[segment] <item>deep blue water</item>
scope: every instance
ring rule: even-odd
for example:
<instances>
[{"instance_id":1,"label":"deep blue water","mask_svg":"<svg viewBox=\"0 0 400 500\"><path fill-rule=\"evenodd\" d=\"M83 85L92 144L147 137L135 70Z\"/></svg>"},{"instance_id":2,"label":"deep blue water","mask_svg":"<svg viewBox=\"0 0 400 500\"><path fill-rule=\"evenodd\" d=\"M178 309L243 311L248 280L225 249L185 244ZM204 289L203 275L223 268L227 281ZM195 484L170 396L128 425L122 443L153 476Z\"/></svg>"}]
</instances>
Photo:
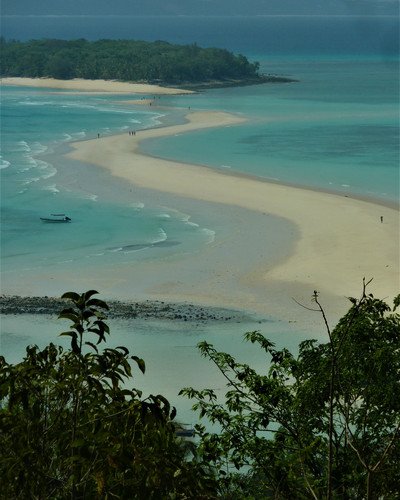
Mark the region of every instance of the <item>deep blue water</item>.
<instances>
[{"instance_id":1,"label":"deep blue water","mask_svg":"<svg viewBox=\"0 0 400 500\"><path fill-rule=\"evenodd\" d=\"M196 43L202 46L212 46L221 47L248 55L259 54L273 54L306 55L311 54L396 55L399 50L399 25L397 17L381 16L370 17L354 16L235 16L131 16L98 16L28 16L24 17L12 16L3 16L2 25L2 34L7 38L26 40L37 38L85 38L91 40L102 38L137 39L152 41L163 40L179 44Z\"/></svg>"}]
</instances>

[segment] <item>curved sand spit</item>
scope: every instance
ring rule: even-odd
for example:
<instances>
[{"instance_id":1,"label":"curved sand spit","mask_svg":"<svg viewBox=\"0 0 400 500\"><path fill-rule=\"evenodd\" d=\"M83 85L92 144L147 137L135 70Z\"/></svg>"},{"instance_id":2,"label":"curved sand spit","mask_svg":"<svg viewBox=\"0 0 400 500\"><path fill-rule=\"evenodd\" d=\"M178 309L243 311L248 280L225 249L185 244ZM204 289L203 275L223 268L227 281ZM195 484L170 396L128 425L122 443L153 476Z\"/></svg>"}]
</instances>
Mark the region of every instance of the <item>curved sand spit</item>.
<instances>
[{"instance_id":1,"label":"curved sand spit","mask_svg":"<svg viewBox=\"0 0 400 500\"><path fill-rule=\"evenodd\" d=\"M108 168L111 173L139 186L208 202L222 203L287 218L298 226L300 236L290 257L272 269L261 268L246 277L246 284L254 286L265 299L276 303L273 312L285 316L286 301L281 302L282 297L296 297L307 303L315 288L337 304L335 313L340 314L349 306L345 296L359 296L363 277L374 279L368 291L379 297L393 297L399 291L399 212L392 208L361 200L339 195L270 183L240 175L228 175L209 168L155 158L139 153L139 142L145 139L159 137L210 127L232 126L241 122L240 118L223 112L193 112L188 115L188 124L140 131L134 137L127 134L75 143L69 157ZM251 303L237 303L233 300L232 305L258 309ZM227 289L224 297L213 297L225 303L232 292ZM268 304L264 309L272 310Z\"/></svg>"},{"instance_id":2,"label":"curved sand spit","mask_svg":"<svg viewBox=\"0 0 400 500\"><path fill-rule=\"evenodd\" d=\"M222 281L218 260L229 250L229 245L216 241L215 248L219 245L219 252L211 253L211 246L202 262L206 263L210 277L214 275L219 277L202 290L188 273L187 279L171 279L153 286L148 291L151 298L237 307L275 315L302 322L302 313L306 326L310 320L310 313L293 302L291 296L308 306L314 289L319 290L333 317L343 314L349 304L345 296L359 296L363 277L374 280L367 290L379 297L390 299L399 292L399 210L378 204L334 194L270 183L241 175L232 175L202 166L196 166L152 157L140 153L139 144L141 140L188 132L209 127L234 126L244 121L236 116L220 112L191 112L187 124L140 131L134 136L126 134L75 143L69 157L106 168L114 175L120 177L137 186L170 193L177 196L238 207L268 215L276 215L292 221L297 227L299 236L290 255L272 268L267 262L256 267L244 276L240 271L240 264L247 258L244 254L237 262L237 269L232 269L235 281ZM1 84L20 85L100 93L173 94L188 93L184 90L165 88L151 85L106 81L3 78ZM126 268L116 275L115 270L98 270L104 273L99 289L114 296L126 297L134 295L135 277ZM51 281L38 279L35 286L41 288L44 295ZM65 280L61 279L62 285L61 291L65 291ZM249 241L248 245L256 246L258 241Z\"/></svg>"}]
</instances>

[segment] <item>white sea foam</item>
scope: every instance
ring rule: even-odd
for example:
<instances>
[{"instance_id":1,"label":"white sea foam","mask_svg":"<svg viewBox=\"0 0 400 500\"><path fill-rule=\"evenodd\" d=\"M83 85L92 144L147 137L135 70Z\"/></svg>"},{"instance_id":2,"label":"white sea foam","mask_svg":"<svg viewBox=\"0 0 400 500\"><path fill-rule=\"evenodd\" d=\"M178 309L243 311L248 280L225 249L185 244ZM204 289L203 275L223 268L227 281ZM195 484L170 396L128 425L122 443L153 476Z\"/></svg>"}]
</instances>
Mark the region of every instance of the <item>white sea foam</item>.
<instances>
[{"instance_id":1,"label":"white sea foam","mask_svg":"<svg viewBox=\"0 0 400 500\"><path fill-rule=\"evenodd\" d=\"M37 142L35 142L31 144L30 148L33 155L41 154L47 151L48 150L48 146L41 144L43 143Z\"/></svg>"},{"instance_id":2,"label":"white sea foam","mask_svg":"<svg viewBox=\"0 0 400 500\"><path fill-rule=\"evenodd\" d=\"M188 221L186 221L185 224L186 224L193 227L199 227L199 224Z\"/></svg>"},{"instance_id":3,"label":"white sea foam","mask_svg":"<svg viewBox=\"0 0 400 500\"><path fill-rule=\"evenodd\" d=\"M79 138L83 138L86 137L86 132L84 131L78 131L80 132L76 132L72 134L73 139Z\"/></svg>"},{"instance_id":4,"label":"white sea foam","mask_svg":"<svg viewBox=\"0 0 400 500\"><path fill-rule=\"evenodd\" d=\"M31 184L35 182L37 182L42 178L40 177L34 177L32 178L26 179L22 181L23 186L24 185L28 185Z\"/></svg>"},{"instance_id":5,"label":"white sea foam","mask_svg":"<svg viewBox=\"0 0 400 500\"><path fill-rule=\"evenodd\" d=\"M28 151L26 152L31 151L31 149L26 141L20 140L22 141L18 141L17 144L13 150L13 151L17 152Z\"/></svg>"},{"instance_id":6,"label":"white sea foam","mask_svg":"<svg viewBox=\"0 0 400 500\"><path fill-rule=\"evenodd\" d=\"M86 137L86 132L84 131L77 131L79 132L67 133L63 133L63 136L62 141L64 142L68 142L83 139Z\"/></svg>"},{"instance_id":7,"label":"white sea foam","mask_svg":"<svg viewBox=\"0 0 400 500\"><path fill-rule=\"evenodd\" d=\"M28 106L39 106L54 105L54 103L50 101L38 101L27 100L23 101L19 101L19 103L17 104Z\"/></svg>"},{"instance_id":8,"label":"white sea foam","mask_svg":"<svg viewBox=\"0 0 400 500\"><path fill-rule=\"evenodd\" d=\"M28 164L28 167L26 167L28 170L37 166L37 162L31 155L27 153L28 154L23 154L22 156L25 163Z\"/></svg>"},{"instance_id":9,"label":"white sea foam","mask_svg":"<svg viewBox=\"0 0 400 500\"><path fill-rule=\"evenodd\" d=\"M186 223L191 217L191 216L186 214L180 213L178 212L180 216L179 220Z\"/></svg>"},{"instance_id":10,"label":"white sea foam","mask_svg":"<svg viewBox=\"0 0 400 500\"><path fill-rule=\"evenodd\" d=\"M144 203L140 202L133 202L129 205L132 209L133 208L137 210L143 209L145 207Z\"/></svg>"},{"instance_id":11,"label":"white sea foam","mask_svg":"<svg viewBox=\"0 0 400 500\"><path fill-rule=\"evenodd\" d=\"M228 165L221 165L221 168L231 169L232 167Z\"/></svg>"},{"instance_id":12,"label":"white sea foam","mask_svg":"<svg viewBox=\"0 0 400 500\"><path fill-rule=\"evenodd\" d=\"M207 228L203 228L202 227L201 232L205 234L207 238L206 244L210 244L210 243L214 242L215 238L216 232Z\"/></svg>"},{"instance_id":13,"label":"white sea foam","mask_svg":"<svg viewBox=\"0 0 400 500\"><path fill-rule=\"evenodd\" d=\"M160 227L159 229L158 227L158 233L157 237L153 240L152 239L151 243L154 244L160 243L167 240L167 234L164 229Z\"/></svg>"},{"instance_id":14,"label":"white sea foam","mask_svg":"<svg viewBox=\"0 0 400 500\"><path fill-rule=\"evenodd\" d=\"M11 164L10 162L2 158L0 158L0 169L4 169L9 167Z\"/></svg>"},{"instance_id":15,"label":"white sea foam","mask_svg":"<svg viewBox=\"0 0 400 500\"><path fill-rule=\"evenodd\" d=\"M57 171L57 169L52 165L46 162L37 159L38 167L43 173L42 177L43 179L47 179L56 175Z\"/></svg>"},{"instance_id":16,"label":"white sea foam","mask_svg":"<svg viewBox=\"0 0 400 500\"><path fill-rule=\"evenodd\" d=\"M49 191L55 194L60 192L58 188L57 190L56 184L52 184L43 187L42 190L47 191Z\"/></svg>"},{"instance_id":17,"label":"white sea foam","mask_svg":"<svg viewBox=\"0 0 400 500\"><path fill-rule=\"evenodd\" d=\"M98 195L93 194L89 193L85 195L84 194L84 198L90 200L94 202L97 202L98 198Z\"/></svg>"},{"instance_id":18,"label":"white sea foam","mask_svg":"<svg viewBox=\"0 0 400 500\"><path fill-rule=\"evenodd\" d=\"M40 173L42 174L37 180L41 178L45 179L49 178L53 176L57 173L57 169L53 165L41 160L36 159L26 154L25 159L27 166L18 170L20 173L32 170L37 174ZM33 178L36 179L36 176Z\"/></svg>"},{"instance_id":19,"label":"white sea foam","mask_svg":"<svg viewBox=\"0 0 400 500\"><path fill-rule=\"evenodd\" d=\"M161 125L162 123L161 118L162 118L166 115L162 114L159 114L151 117L151 123L149 127L153 127L155 125Z\"/></svg>"},{"instance_id":20,"label":"white sea foam","mask_svg":"<svg viewBox=\"0 0 400 500\"><path fill-rule=\"evenodd\" d=\"M162 214L158 214L157 217L161 219L169 219L172 217L167 213L160 213Z\"/></svg>"},{"instance_id":21,"label":"white sea foam","mask_svg":"<svg viewBox=\"0 0 400 500\"><path fill-rule=\"evenodd\" d=\"M194 227L199 227L199 224L195 223L190 221L191 217L190 215L185 214L181 214L180 220L185 224Z\"/></svg>"}]
</instances>

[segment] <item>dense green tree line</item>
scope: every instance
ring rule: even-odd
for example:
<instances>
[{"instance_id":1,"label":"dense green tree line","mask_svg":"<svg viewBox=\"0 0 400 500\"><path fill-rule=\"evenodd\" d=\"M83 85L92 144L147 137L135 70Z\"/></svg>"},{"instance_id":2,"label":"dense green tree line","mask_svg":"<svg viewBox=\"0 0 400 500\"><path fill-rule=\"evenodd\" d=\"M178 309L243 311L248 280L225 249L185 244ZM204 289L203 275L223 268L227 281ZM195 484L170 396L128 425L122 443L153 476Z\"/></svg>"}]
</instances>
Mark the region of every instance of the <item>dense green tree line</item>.
<instances>
[{"instance_id":1,"label":"dense green tree line","mask_svg":"<svg viewBox=\"0 0 400 500\"><path fill-rule=\"evenodd\" d=\"M228 391L224 399L211 390L183 389L181 393L196 401L194 408L210 421L218 424L218 433L211 432L203 425L196 425L198 440L195 444L177 437L174 409L162 395L143 397L139 389L133 388L132 364L144 373L144 361L123 347L100 349L109 333L104 314L108 305L94 297L95 291L65 294L72 304L59 315L71 322L70 329L60 334L71 338L71 347L67 351L51 343L42 351L30 345L23 361L13 366L0 356L0 498L76 499L80 498L197 499L342 499L399 499L400 469L400 316L396 311L400 301L399 295L392 310L386 303L367 294L365 286L361 298L353 300L348 312L331 332L317 293L313 295L317 311L325 321L328 342L307 341L300 343L298 355L278 349L258 331L247 333L245 338L266 352L266 368L260 373L204 342L199 345L201 353L215 363L227 380Z\"/></svg>"},{"instance_id":2,"label":"dense green tree line","mask_svg":"<svg viewBox=\"0 0 400 500\"><path fill-rule=\"evenodd\" d=\"M150 42L127 40L101 40L90 42L84 39L70 41L53 39L32 40L27 42L7 41L2 37L0 44L1 54L1 76L28 77L51 77L59 79L70 79L74 78L156 82L175 84L231 80L263 80L259 73L259 64L250 62L242 55L236 55L224 49L212 48L200 48L196 44L181 46L162 41Z\"/></svg>"}]
</instances>

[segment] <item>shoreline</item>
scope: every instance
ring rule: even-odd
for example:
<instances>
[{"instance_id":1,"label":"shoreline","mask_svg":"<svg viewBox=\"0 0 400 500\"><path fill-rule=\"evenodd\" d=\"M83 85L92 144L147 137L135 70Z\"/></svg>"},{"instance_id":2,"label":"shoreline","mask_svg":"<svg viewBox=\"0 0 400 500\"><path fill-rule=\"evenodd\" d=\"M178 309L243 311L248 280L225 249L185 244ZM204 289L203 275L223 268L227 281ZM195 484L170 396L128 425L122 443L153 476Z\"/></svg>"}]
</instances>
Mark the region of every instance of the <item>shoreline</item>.
<instances>
[{"instance_id":1,"label":"shoreline","mask_svg":"<svg viewBox=\"0 0 400 500\"><path fill-rule=\"evenodd\" d=\"M211 302L224 305L228 302L245 310L259 310L259 305L255 307L255 295L260 294L258 303L265 299L264 311L282 318L293 315L286 311L288 297L296 296L301 303L308 303L314 289L324 294L336 317L340 317L348 308L347 296L359 296L363 278L374 279L368 291L379 297L394 297L398 292L398 230L399 212L393 207L345 195L290 186L243 174L221 172L212 168L163 159L148 155L140 151L140 144L143 140L198 130L205 128L237 125L245 120L239 117L221 112L198 111L187 114L188 123L138 131L134 137L124 134L71 143L72 150L66 157L104 168L113 175L127 181L134 186L167 193L183 198L232 206L285 219L295 224L300 235L295 244L293 252L284 261L273 266L260 265L236 284L240 287L244 284L253 291L247 302L239 302L234 292L228 289L223 297L210 291ZM164 292L163 299L167 297L175 301L184 300L187 296L191 302L204 303L204 296L191 289L188 296L189 282L176 293ZM379 222L382 216L385 223Z\"/></svg>"},{"instance_id":2,"label":"shoreline","mask_svg":"<svg viewBox=\"0 0 400 500\"><path fill-rule=\"evenodd\" d=\"M90 286L100 290L106 301L117 299L129 302L130 298L160 300L175 304L192 304L196 307L217 305L222 308L265 315L311 327L310 312L299 310L298 302L309 306L313 290L318 290L332 317L339 319L349 308L348 296L359 297L363 278L374 280L367 291L381 298L393 298L398 292L399 258L399 213L396 204L359 196L287 184L247 174L165 159L143 153L140 148L143 140L209 128L237 126L246 121L243 117L219 111L197 111L186 114L187 123L137 130L134 136L126 133L69 143L66 157L101 168L132 186L148 190L157 198L157 192L168 194L176 199L191 200L210 206L232 207L239 218L244 211L252 213L243 215L242 226L255 223L252 214L258 214L257 227L247 241L217 241L194 254L182 257L185 261L181 272L179 262L157 262L156 266L145 265L139 270L128 266L111 269L97 269L95 278L88 272L71 275L50 270L43 275L33 274L28 296L56 294L61 290ZM281 259L272 263L256 235L269 227L259 219L270 215L294 225L293 246L283 249ZM68 92L138 94L182 94L191 92L155 86L107 82L107 91L96 81L72 81L76 88ZM55 82L48 79L17 79L20 85L54 88ZM230 244L235 246L236 258L224 263L224 254L231 253ZM238 223L232 226L236 238L246 238ZM260 252L256 262L245 260L251 257L245 245L253 247L251 255ZM10 294L26 293L20 287L8 286ZM55 281L66 283L75 282L77 286L63 285L53 285ZM191 271L191 263L196 263L196 272ZM4 85L10 79L2 79Z\"/></svg>"},{"instance_id":3,"label":"shoreline","mask_svg":"<svg viewBox=\"0 0 400 500\"><path fill-rule=\"evenodd\" d=\"M105 80L87 80L83 79L63 80L59 80L52 78L39 78L17 77L5 77L0 79L0 85L21 86L27 86L39 88L50 88L63 90L74 91L73 93L112 94L145 94L170 95L191 94L195 92L183 89L164 87L156 85L141 83L133 83Z\"/></svg>"},{"instance_id":4,"label":"shoreline","mask_svg":"<svg viewBox=\"0 0 400 500\"><path fill-rule=\"evenodd\" d=\"M222 175L238 177L239 178L250 179L255 181L275 185L284 186L291 188L320 193L357 200L375 205L392 209L399 212L400 216L400 203L393 200L386 200L382 198L354 193L346 194L340 191L333 189L303 185L296 183L285 182L267 177L261 177L254 174L231 170L224 170L214 166L195 164L191 165L196 166L216 172ZM162 157L146 152L141 149L139 143L138 152L141 155L163 161L172 161L177 164L188 165L186 162L179 160L168 160ZM162 128L165 126L158 126L154 128ZM87 140L92 140L90 139L84 139L83 142ZM75 141L74 144L80 141Z\"/></svg>"}]
</instances>

